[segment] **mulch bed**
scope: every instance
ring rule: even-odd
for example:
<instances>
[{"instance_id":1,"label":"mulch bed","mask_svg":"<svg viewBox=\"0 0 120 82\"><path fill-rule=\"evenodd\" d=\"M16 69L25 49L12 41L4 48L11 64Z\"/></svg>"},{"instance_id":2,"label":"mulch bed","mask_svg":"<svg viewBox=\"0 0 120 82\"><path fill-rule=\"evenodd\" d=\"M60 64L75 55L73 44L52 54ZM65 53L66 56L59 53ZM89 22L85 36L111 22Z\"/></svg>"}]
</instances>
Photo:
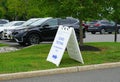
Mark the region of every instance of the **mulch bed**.
<instances>
[{"instance_id":1,"label":"mulch bed","mask_svg":"<svg viewBox=\"0 0 120 82\"><path fill-rule=\"evenodd\" d=\"M83 46L79 46L81 51L102 51L98 48L93 46L85 45L81 45Z\"/></svg>"}]
</instances>

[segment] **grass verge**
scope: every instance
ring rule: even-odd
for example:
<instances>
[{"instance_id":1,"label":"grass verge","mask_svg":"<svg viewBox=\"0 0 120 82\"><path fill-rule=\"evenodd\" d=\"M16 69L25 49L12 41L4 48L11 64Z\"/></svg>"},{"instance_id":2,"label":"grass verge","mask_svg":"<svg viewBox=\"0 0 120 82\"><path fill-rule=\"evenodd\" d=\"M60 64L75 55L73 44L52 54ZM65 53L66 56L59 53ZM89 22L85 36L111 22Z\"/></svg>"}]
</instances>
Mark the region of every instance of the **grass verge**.
<instances>
[{"instance_id":1,"label":"grass verge","mask_svg":"<svg viewBox=\"0 0 120 82\"><path fill-rule=\"evenodd\" d=\"M9 45L0 43L0 47L7 46Z\"/></svg>"},{"instance_id":2,"label":"grass verge","mask_svg":"<svg viewBox=\"0 0 120 82\"><path fill-rule=\"evenodd\" d=\"M51 44L39 44L41 45L37 45L22 49L17 51L4 53L0 53L0 74L7 73L23 72L26 71L43 70L47 69L58 68L58 67L55 67L57 66L47 61L46 60L47 57L50 49L51 48ZM97 43L85 43L85 45L93 46L98 48L101 50L99 51L81 51L85 64L84 65L97 64L112 62L119 62L120 60L120 43L104 42L101 42ZM64 54L60 65L59 68L63 67L78 66L82 66L83 64L80 63L71 59L69 58L71 57L69 57L67 52L64 53Z\"/></svg>"}]
</instances>

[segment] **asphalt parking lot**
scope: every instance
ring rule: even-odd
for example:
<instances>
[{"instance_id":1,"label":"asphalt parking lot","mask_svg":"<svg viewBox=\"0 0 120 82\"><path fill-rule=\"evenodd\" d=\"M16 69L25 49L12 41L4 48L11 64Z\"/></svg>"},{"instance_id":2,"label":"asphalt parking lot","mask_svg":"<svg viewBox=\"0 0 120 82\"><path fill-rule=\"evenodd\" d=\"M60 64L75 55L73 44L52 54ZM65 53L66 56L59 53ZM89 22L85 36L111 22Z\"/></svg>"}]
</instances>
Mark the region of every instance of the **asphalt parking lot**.
<instances>
[{"instance_id":1,"label":"asphalt parking lot","mask_svg":"<svg viewBox=\"0 0 120 82\"><path fill-rule=\"evenodd\" d=\"M114 42L115 35L113 34L103 34L95 33L97 34L86 33L86 39L85 37L84 42ZM117 42L120 42L120 34L117 34Z\"/></svg>"},{"instance_id":2,"label":"asphalt parking lot","mask_svg":"<svg viewBox=\"0 0 120 82\"><path fill-rule=\"evenodd\" d=\"M85 37L84 42L114 42L114 34L98 34L100 33L92 34L87 32L86 35L86 39ZM8 40L0 40L0 43L9 44L10 46L19 47L26 47L24 46L20 46L17 42ZM120 34L117 34L117 42L120 42ZM43 43L53 43L51 42L40 42Z\"/></svg>"}]
</instances>

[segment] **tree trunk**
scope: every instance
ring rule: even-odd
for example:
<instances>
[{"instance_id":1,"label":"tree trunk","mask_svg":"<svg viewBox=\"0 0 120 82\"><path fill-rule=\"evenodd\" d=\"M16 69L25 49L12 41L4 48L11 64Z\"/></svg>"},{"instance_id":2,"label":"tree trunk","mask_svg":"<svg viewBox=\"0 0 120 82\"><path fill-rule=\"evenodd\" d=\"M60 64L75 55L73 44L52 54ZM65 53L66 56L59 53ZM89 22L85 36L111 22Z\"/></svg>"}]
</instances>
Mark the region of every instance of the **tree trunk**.
<instances>
[{"instance_id":1,"label":"tree trunk","mask_svg":"<svg viewBox=\"0 0 120 82\"><path fill-rule=\"evenodd\" d=\"M114 38L114 42L117 42L117 35L118 29L117 22L116 20L115 27L115 33Z\"/></svg>"},{"instance_id":2,"label":"tree trunk","mask_svg":"<svg viewBox=\"0 0 120 82\"><path fill-rule=\"evenodd\" d=\"M80 46L83 46L83 33L82 24L82 20L80 20Z\"/></svg>"}]
</instances>

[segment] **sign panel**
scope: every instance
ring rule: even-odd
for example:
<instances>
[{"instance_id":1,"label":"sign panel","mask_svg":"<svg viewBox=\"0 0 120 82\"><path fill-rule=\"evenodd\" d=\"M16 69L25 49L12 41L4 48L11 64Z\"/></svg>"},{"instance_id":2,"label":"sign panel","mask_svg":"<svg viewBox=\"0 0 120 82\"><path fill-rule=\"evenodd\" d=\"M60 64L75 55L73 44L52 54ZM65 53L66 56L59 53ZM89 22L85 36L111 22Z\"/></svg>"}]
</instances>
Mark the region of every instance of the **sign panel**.
<instances>
[{"instance_id":1,"label":"sign panel","mask_svg":"<svg viewBox=\"0 0 120 82\"><path fill-rule=\"evenodd\" d=\"M52 46L48 56L47 59L47 61L49 61L57 65L58 67L61 60L63 55L68 42L70 36L72 31L72 29L68 27L59 26L59 28L56 35Z\"/></svg>"},{"instance_id":2,"label":"sign panel","mask_svg":"<svg viewBox=\"0 0 120 82\"><path fill-rule=\"evenodd\" d=\"M77 40L74 29L73 28L72 33L68 42L67 49L68 53L70 57L71 58L82 63L83 64L84 64L82 56L80 50Z\"/></svg>"},{"instance_id":3,"label":"sign panel","mask_svg":"<svg viewBox=\"0 0 120 82\"><path fill-rule=\"evenodd\" d=\"M67 46L68 52L70 57L74 59L83 63L82 56L79 49L77 41L75 35L74 29L72 28L71 28L64 26L59 26L59 28L56 35L50 51L47 58L47 61L49 61L55 64L57 65L55 66L59 66L60 63L63 55L66 48ZM73 49L73 50L77 49L76 50L74 53L70 51ZM69 48L70 47L72 48Z\"/></svg>"}]
</instances>

